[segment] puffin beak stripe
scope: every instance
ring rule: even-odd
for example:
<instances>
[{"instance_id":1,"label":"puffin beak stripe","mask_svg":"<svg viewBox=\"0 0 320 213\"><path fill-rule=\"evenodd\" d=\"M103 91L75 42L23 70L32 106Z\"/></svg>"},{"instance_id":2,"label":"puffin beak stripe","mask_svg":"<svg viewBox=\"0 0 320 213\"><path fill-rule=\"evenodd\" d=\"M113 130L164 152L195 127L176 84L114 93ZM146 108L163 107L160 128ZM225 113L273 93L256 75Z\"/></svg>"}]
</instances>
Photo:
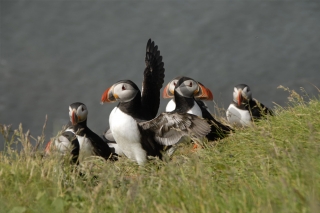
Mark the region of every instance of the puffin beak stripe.
<instances>
[{"instance_id":1,"label":"puffin beak stripe","mask_svg":"<svg viewBox=\"0 0 320 213\"><path fill-rule=\"evenodd\" d=\"M198 95L194 97L201 99L202 100L211 100L209 101L213 100L213 95L210 89L206 88L205 86L198 82L199 84L200 90L198 91Z\"/></svg>"},{"instance_id":2,"label":"puffin beak stripe","mask_svg":"<svg viewBox=\"0 0 320 213\"><path fill-rule=\"evenodd\" d=\"M115 99L119 97L111 91L113 91L113 87L115 86L113 86L111 87L106 90L105 91L102 96L101 99L101 104L105 103L106 102L110 102L108 103L114 102L117 100Z\"/></svg>"},{"instance_id":3,"label":"puffin beak stripe","mask_svg":"<svg viewBox=\"0 0 320 213\"><path fill-rule=\"evenodd\" d=\"M238 91L238 98L237 96L238 102L238 106L240 106L242 102L243 98L242 97L242 91L240 88Z\"/></svg>"},{"instance_id":4,"label":"puffin beak stripe","mask_svg":"<svg viewBox=\"0 0 320 213\"><path fill-rule=\"evenodd\" d=\"M170 91L169 88L170 83L169 82L165 88L164 88L162 96L164 99L169 98L173 98L174 97L173 93L174 95L174 91Z\"/></svg>"}]
</instances>

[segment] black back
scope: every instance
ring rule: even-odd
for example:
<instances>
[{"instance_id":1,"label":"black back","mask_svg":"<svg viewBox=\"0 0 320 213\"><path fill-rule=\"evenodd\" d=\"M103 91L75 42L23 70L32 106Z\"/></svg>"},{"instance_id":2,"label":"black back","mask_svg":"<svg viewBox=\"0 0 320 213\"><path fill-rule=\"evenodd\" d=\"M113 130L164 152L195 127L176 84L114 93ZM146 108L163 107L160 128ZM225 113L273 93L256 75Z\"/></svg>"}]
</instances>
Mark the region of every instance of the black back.
<instances>
[{"instance_id":1,"label":"black back","mask_svg":"<svg viewBox=\"0 0 320 213\"><path fill-rule=\"evenodd\" d=\"M254 99L250 99L250 100L246 102L242 102L240 106L236 103L232 102L237 108L244 110L248 110L252 116L251 117L252 121L256 119L259 119L266 115L274 115L273 111L269 109L261 103Z\"/></svg>"}]
</instances>

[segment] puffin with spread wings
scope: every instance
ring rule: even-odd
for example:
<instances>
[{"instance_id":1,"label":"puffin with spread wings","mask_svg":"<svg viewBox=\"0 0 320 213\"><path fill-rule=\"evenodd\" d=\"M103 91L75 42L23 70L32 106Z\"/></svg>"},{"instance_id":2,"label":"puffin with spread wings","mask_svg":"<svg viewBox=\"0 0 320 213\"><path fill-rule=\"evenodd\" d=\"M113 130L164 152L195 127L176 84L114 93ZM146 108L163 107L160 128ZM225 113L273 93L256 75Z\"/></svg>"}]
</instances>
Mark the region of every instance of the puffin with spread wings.
<instances>
[{"instance_id":1,"label":"puffin with spread wings","mask_svg":"<svg viewBox=\"0 0 320 213\"><path fill-rule=\"evenodd\" d=\"M161 160L163 147L173 145L179 141L183 136L204 137L210 130L210 125L203 119L191 114L173 112L163 113L156 117L159 108L160 100L160 93L164 80L164 64L157 46L149 39L147 43L145 60L146 66L144 72L144 78L141 92L134 82L127 80L123 80L119 81L106 90L102 95L101 102L120 102L112 111L109 117L109 124L112 135L124 154L130 159L142 166L147 160L147 156L158 156Z\"/></svg>"}]
</instances>

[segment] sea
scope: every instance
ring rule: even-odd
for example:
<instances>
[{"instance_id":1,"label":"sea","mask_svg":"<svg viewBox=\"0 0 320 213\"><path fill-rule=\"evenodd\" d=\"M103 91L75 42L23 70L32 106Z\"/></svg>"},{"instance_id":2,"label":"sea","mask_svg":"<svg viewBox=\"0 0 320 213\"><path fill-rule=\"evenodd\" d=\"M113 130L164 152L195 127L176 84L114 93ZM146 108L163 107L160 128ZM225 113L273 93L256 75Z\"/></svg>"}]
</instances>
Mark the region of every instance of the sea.
<instances>
[{"instance_id":1,"label":"sea","mask_svg":"<svg viewBox=\"0 0 320 213\"><path fill-rule=\"evenodd\" d=\"M320 79L320 1L170 1L76 1L59 1L40 0L34 1L0 0L0 125L11 125L12 130L17 129L21 123L25 133L29 130L34 139L44 133L46 142L55 136L68 121L68 108L71 103L80 102L85 103L89 111L88 118L88 126L99 135L108 127L109 115L116 103L100 105L100 98L105 90L119 80L130 79L141 88L145 64L144 60L146 44L149 38L155 41L163 57L165 72L165 85L176 76L188 76L202 83L213 92L214 102L208 103L210 109L219 117L225 117L224 111L230 103L234 86L241 83L249 84L254 98L270 108L285 107L290 103L290 92L277 87L281 86L300 93L306 101L314 97L319 97ZM162 98L159 113L163 112L168 101ZM0 151L4 146L4 138L0 135ZM46 119L46 127L42 130Z\"/></svg>"}]
</instances>

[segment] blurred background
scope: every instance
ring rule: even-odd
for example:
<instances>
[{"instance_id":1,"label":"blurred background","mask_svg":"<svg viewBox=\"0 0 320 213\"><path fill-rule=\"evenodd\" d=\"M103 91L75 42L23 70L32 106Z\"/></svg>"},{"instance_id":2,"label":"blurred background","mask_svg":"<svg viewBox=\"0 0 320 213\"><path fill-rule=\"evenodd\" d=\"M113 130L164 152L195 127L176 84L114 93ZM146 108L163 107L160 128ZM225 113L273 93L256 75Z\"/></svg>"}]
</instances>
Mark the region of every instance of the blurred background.
<instances>
[{"instance_id":1,"label":"blurred background","mask_svg":"<svg viewBox=\"0 0 320 213\"><path fill-rule=\"evenodd\" d=\"M314 86L320 87L320 3L315 1L291 2L265 1L261 2L245 1L162 2L158 1L149 2L143 1L129 2L99 1L0 1L0 124L11 124L14 129L22 122L25 131L29 129L34 137L40 135L47 114L48 122L45 132L46 140L54 136L68 120L68 105L77 101L85 103L89 109L88 126L95 132L102 133L108 125L108 117L115 104L99 105L102 92L118 80L130 79L140 87L143 79L145 48L148 39L152 38L159 47L165 64L165 84L173 78L179 75L189 76L201 82L213 91L215 101L219 107L227 108L232 99L233 86L243 82L250 86L254 97L272 109L276 104L286 107L288 93L276 87L282 85L298 91L302 86L310 96L318 96L319 92ZM159 112L164 111L167 100L162 99ZM0 137L0 150L3 149L3 138ZM214 103L209 103L209 107L214 107Z\"/></svg>"}]
</instances>

